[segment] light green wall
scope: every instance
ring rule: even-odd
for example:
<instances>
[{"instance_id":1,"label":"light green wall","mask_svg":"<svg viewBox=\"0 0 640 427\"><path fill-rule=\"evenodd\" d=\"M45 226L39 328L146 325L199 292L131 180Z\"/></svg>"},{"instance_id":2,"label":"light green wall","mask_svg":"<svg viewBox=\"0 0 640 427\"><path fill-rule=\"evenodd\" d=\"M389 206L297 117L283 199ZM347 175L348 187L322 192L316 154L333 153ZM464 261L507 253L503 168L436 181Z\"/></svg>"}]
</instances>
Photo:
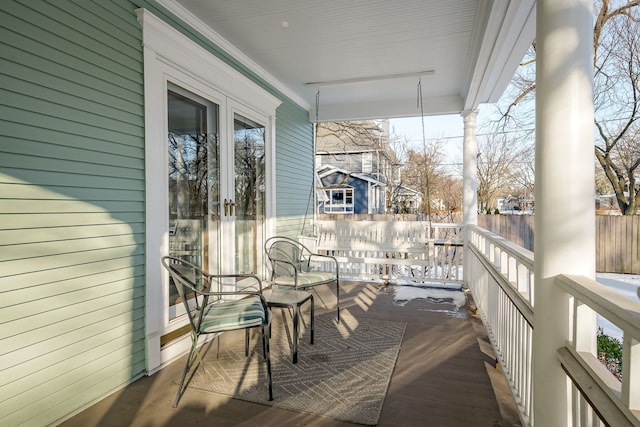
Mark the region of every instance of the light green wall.
<instances>
[{"instance_id":1,"label":"light green wall","mask_svg":"<svg viewBox=\"0 0 640 427\"><path fill-rule=\"evenodd\" d=\"M144 119L141 32L134 10L145 6L215 53L216 49L151 3L140 0L59 0L1 1L0 8L0 425L45 425L54 423L145 374L144 326L145 322L144 237ZM297 234L306 208L311 182L311 128L305 111L270 88L258 82L284 101L277 111L277 207L279 232ZM236 62L227 62L246 73Z\"/></svg>"},{"instance_id":2,"label":"light green wall","mask_svg":"<svg viewBox=\"0 0 640 427\"><path fill-rule=\"evenodd\" d=\"M312 233L312 223L314 208L313 191L313 176L310 172L313 168L313 148L312 144L313 128L308 124L300 124L309 119L306 111L292 109L285 105L278 108L278 120L276 154L277 159L276 173L277 221L276 234L288 236L294 238L302 234L304 225L304 235Z\"/></svg>"},{"instance_id":3,"label":"light green wall","mask_svg":"<svg viewBox=\"0 0 640 427\"><path fill-rule=\"evenodd\" d=\"M0 425L47 425L144 373L144 169L142 57L139 26L128 1L102 2L81 7L69 1L51 3L3 1L0 12L0 190L0 417Z\"/></svg>"}]
</instances>

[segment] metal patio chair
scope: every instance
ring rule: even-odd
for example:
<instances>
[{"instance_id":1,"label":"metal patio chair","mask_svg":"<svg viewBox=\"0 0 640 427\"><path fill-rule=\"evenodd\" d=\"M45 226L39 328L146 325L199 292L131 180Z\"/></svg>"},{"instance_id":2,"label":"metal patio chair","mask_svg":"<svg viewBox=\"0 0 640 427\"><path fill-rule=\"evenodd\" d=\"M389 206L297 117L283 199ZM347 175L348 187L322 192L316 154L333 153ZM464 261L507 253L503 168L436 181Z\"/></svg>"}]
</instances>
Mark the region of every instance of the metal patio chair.
<instances>
[{"instance_id":1,"label":"metal patio chair","mask_svg":"<svg viewBox=\"0 0 640 427\"><path fill-rule=\"evenodd\" d=\"M278 287L304 290L319 285L336 283L336 298L337 322L340 323L340 304L339 271L337 260L331 256L313 253L303 244L291 238L280 236L274 236L265 241L265 250L271 266L271 280L274 286Z\"/></svg>"},{"instance_id":2,"label":"metal patio chair","mask_svg":"<svg viewBox=\"0 0 640 427\"><path fill-rule=\"evenodd\" d=\"M249 355L249 338L250 329L260 327L262 336L263 357L267 365L269 401L273 400L272 379L269 345L271 313L262 294L262 283L256 275L248 274L213 275L186 261L175 257L166 256L161 259L163 266L167 269L187 312L192 332L192 344L179 385L173 407L177 407L179 401L185 390L183 388L186 377L196 358L202 363L202 359L197 350L199 337L204 334L218 334L226 331L245 330L245 356Z\"/></svg>"}]
</instances>

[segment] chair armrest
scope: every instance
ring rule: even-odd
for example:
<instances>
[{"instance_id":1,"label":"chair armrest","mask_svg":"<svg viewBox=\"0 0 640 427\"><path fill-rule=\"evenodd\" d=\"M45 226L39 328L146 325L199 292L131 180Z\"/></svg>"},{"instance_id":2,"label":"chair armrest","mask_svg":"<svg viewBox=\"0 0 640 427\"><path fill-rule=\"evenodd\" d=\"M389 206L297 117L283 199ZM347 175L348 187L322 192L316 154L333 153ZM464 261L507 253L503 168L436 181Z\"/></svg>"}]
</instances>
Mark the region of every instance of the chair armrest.
<instances>
[{"instance_id":1,"label":"chair armrest","mask_svg":"<svg viewBox=\"0 0 640 427\"><path fill-rule=\"evenodd\" d=\"M256 275L250 274L225 274L221 275L207 274L206 276L209 281L212 279L225 279L229 278L234 279L254 279L257 283L259 289L255 289L255 284L248 285L236 290L230 291L207 291L201 290L195 292L205 297L206 302L210 296L218 297L229 296L258 296L266 313L268 310L268 306L262 292L262 282Z\"/></svg>"},{"instance_id":2,"label":"chair armrest","mask_svg":"<svg viewBox=\"0 0 640 427\"><path fill-rule=\"evenodd\" d=\"M328 255L316 254L315 253L310 255L308 259L310 264L314 258L325 258L325 260L321 260L318 262L328 262L328 260L332 260L335 263L336 267L336 272L337 270L338 263L336 258L332 256Z\"/></svg>"},{"instance_id":3,"label":"chair armrest","mask_svg":"<svg viewBox=\"0 0 640 427\"><path fill-rule=\"evenodd\" d=\"M209 286L213 280L218 281L221 279L235 279L237 285L239 279L253 279L254 283L247 284L241 287L231 291L204 291L212 295L247 295L258 294L262 292L262 282L255 274L206 274L205 276ZM205 292L197 291L203 294Z\"/></svg>"}]
</instances>

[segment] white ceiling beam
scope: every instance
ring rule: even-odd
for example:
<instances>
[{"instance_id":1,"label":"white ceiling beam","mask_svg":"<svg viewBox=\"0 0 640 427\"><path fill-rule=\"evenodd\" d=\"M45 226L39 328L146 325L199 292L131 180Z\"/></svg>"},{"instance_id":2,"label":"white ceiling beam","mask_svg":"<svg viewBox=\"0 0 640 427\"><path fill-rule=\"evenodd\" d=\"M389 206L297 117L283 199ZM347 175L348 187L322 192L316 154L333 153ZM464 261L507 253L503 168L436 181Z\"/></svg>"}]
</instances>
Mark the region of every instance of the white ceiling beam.
<instances>
[{"instance_id":1,"label":"white ceiling beam","mask_svg":"<svg viewBox=\"0 0 640 427\"><path fill-rule=\"evenodd\" d=\"M421 116L421 110L417 103L415 96L414 98L369 102L349 103L329 105L320 103L318 110L318 122L374 119L387 118L417 117ZM460 113L463 109L464 105L463 100L460 96L446 96L442 97L436 97L424 98L423 102L424 106L424 116L434 115L453 114ZM316 111L314 106L309 111L309 120L316 123Z\"/></svg>"}]
</instances>

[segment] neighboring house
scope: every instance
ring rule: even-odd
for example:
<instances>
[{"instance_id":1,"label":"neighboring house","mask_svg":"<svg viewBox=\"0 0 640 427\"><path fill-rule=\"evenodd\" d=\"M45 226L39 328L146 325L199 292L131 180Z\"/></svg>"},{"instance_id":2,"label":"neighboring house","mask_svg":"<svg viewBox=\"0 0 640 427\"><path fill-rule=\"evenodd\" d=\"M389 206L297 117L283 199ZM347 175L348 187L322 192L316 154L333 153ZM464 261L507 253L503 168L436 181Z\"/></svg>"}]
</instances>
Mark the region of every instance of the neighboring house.
<instances>
[{"instance_id":1,"label":"neighboring house","mask_svg":"<svg viewBox=\"0 0 640 427\"><path fill-rule=\"evenodd\" d=\"M597 196L596 197L596 209L599 214L612 215L621 215L621 211L619 206L617 197L615 193ZM628 198L629 196L629 191L624 191L624 196Z\"/></svg>"},{"instance_id":2,"label":"neighboring house","mask_svg":"<svg viewBox=\"0 0 640 427\"><path fill-rule=\"evenodd\" d=\"M534 206L534 202L533 198L529 197L522 196L514 197L510 195L503 198L498 198L496 201L496 207L500 213L532 213Z\"/></svg>"},{"instance_id":3,"label":"neighboring house","mask_svg":"<svg viewBox=\"0 0 640 427\"><path fill-rule=\"evenodd\" d=\"M418 191L401 185L394 186L393 193L394 191L393 198L392 209L393 213L419 213L421 208L422 200L422 193ZM437 206L443 205L441 202Z\"/></svg>"},{"instance_id":4,"label":"neighboring house","mask_svg":"<svg viewBox=\"0 0 640 427\"><path fill-rule=\"evenodd\" d=\"M457 114L497 100L534 36L533 20L517 18L532 15L528 2L465 2L463 15L458 4L422 2L405 5L399 19L383 19L401 6L384 2L360 2L347 9L296 2L261 2L206 0L87 0L81 1L1 0L0 7L1 50L0 95L0 293L0 425L55 425L143 376L153 374L182 355L191 346L186 319L159 259L168 254L189 258L212 272L252 271L266 278L263 241L273 234L295 237L303 229L314 183L314 138L312 122L418 115L413 81L402 90L394 84L397 76L410 70L410 81L435 67L423 86L427 114ZM376 150L360 150L362 170L343 169L387 184ZM365 51L352 48L365 46L343 19L363 23L362 34L378 33ZM452 33L436 38L434 23L444 19ZM333 85L316 98L315 78ZM411 21L413 40L406 40L405 23ZM317 57L327 66L317 68Z\"/></svg>"},{"instance_id":5,"label":"neighboring house","mask_svg":"<svg viewBox=\"0 0 640 427\"><path fill-rule=\"evenodd\" d=\"M369 120L341 123L320 123L317 127L316 154L316 170L320 184L320 190L324 192L317 197L317 213L367 214L380 214L400 211L399 204L407 199L410 189L400 186L396 178L399 174L399 164L393 151L389 145L389 120L376 121ZM413 206L417 204L417 198L413 194L410 198ZM398 199L399 192L404 195Z\"/></svg>"},{"instance_id":6,"label":"neighboring house","mask_svg":"<svg viewBox=\"0 0 640 427\"><path fill-rule=\"evenodd\" d=\"M366 174L358 173L349 173L348 171L331 166L321 166L317 172L322 188L319 192L323 194L318 200L318 213L345 214L372 214L383 213L385 209L385 194L386 184Z\"/></svg>"}]
</instances>

